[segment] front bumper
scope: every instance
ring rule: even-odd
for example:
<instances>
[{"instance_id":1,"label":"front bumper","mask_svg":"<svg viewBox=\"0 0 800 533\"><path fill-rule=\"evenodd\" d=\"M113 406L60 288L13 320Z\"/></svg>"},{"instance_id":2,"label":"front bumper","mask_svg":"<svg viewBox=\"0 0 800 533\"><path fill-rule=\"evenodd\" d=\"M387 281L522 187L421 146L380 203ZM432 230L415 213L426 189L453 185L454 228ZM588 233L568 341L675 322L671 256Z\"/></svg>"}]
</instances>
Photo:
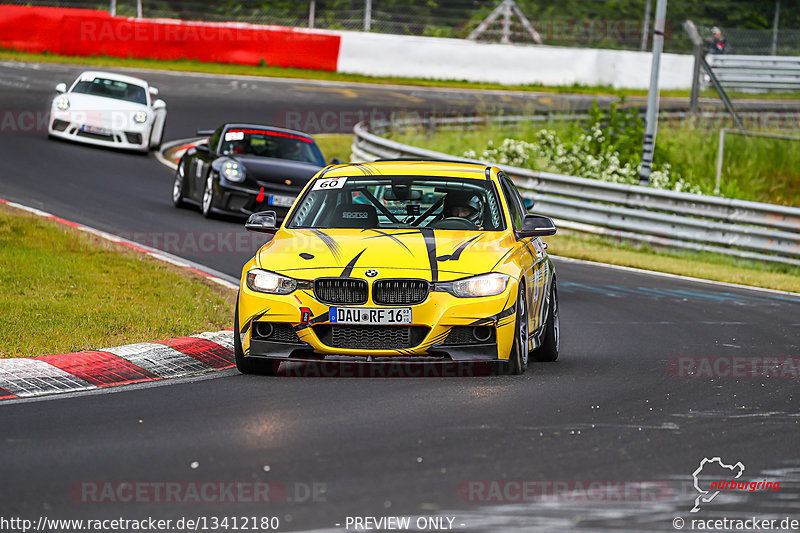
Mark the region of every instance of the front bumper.
<instances>
[{"instance_id":1,"label":"front bumper","mask_svg":"<svg viewBox=\"0 0 800 533\"><path fill-rule=\"evenodd\" d=\"M217 209L231 213L249 215L256 212L270 210L276 212L278 221L282 220L290 209L290 205L276 205L276 197L285 198L296 198L300 190L291 192L275 190L265 187L252 188L246 184L233 184L225 180L220 182L218 197L214 202Z\"/></svg>"},{"instance_id":2,"label":"front bumper","mask_svg":"<svg viewBox=\"0 0 800 533\"><path fill-rule=\"evenodd\" d=\"M146 152L149 150L149 128L145 127L130 130L110 129L85 123L75 119L74 115L67 113L51 113L48 125L48 134L53 137L88 144L113 148Z\"/></svg>"},{"instance_id":3,"label":"front bumper","mask_svg":"<svg viewBox=\"0 0 800 533\"><path fill-rule=\"evenodd\" d=\"M329 306L316 300L311 290L299 290L284 296L263 294L252 291L244 284L240 287L239 308L239 331L245 356L286 360L323 360L340 359L371 362L394 361L442 362L461 361L507 361L513 342L516 317L514 311L516 305L514 284L510 283L505 292L497 296L477 298L458 298L446 292L431 291L423 303L407 306L412 308L412 323L408 326L356 326L330 323ZM375 305L370 299L366 304L355 306L390 310L393 306ZM407 328L411 331L399 333L385 328ZM339 328L338 342L332 342L334 328ZM387 343L377 348L376 343ZM307 322L302 320L305 311Z\"/></svg>"}]
</instances>

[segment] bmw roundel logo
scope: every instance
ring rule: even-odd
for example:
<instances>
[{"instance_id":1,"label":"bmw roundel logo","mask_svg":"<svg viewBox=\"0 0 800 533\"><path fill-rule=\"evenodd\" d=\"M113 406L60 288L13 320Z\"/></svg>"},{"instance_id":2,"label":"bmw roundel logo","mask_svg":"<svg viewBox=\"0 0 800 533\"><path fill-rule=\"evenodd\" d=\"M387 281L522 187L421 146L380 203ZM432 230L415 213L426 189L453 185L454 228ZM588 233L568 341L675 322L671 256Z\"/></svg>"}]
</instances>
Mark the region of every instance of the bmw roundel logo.
<instances>
[{"instance_id":1,"label":"bmw roundel logo","mask_svg":"<svg viewBox=\"0 0 800 533\"><path fill-rule=\"evenodd\" d=\"M373 269L370 269L365 272L365 274L366 276L372 278L377 276L378 275L378 271Z\"/></svg>"}]
</instances>

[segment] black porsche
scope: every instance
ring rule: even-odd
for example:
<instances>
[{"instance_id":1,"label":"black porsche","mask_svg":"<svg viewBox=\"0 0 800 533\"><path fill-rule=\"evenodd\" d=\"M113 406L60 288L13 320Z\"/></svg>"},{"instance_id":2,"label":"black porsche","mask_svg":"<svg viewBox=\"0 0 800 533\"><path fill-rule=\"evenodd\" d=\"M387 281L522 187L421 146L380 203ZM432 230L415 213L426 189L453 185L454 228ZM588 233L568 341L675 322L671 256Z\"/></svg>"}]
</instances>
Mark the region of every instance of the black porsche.
<instances>
[{"instance_id":1,"label":"black porsche","mask_svg":"<svg viewBox=\"0 0 800 533\"><path fill-rule=\"evenodd\" d=\"M208 141L200 143L186 151L178 163L173 188L173 204L178 208L188 203L199 204L204 216L209 217L215 213L248 214L264 210L274 210L280 219L284 216L307 181L326 165L323 155L313 138L302 132L261 125L234 123L227 123L212 131L198 131L197 135L209 135Z\"/></svg>"}]
</instances>

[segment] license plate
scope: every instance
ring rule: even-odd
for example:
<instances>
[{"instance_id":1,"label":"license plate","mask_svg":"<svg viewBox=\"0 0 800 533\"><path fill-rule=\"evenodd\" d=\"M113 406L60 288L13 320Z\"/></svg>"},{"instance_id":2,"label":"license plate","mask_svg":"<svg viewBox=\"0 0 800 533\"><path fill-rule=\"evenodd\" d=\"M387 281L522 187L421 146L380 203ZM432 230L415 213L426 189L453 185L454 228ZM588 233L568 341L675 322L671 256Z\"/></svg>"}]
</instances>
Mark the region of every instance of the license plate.
<instances>
[{"instance_id":1,"label":"license plate","mask_svg":"<svg viewBox=\"0 0 800 533\"><path fill-rule=\"evenodd\" d=\"M269 197L268 204L277 206L286 207L290 207L293 205L295 198L290 196L270 195Z\"/></svg>"},{"instance_id":2,"label":"license plate","mask_svg":"<svg viewBox=\"0 0 800 533\"><path fill-rule=\"evenodd\" d=\"M101 128L87 125L82 125L81 130L85 132L90 133L101 135L111 135L111 131L106 129Z\"/></svg>"},{"instance_id":3,"label":"license plate","mask_svg":"<svg viewBox=\"0 0 800 533\"><path fill-rule=\"evenodd\" d=\"M400 308L372 308L350 307L329 307L329 322L340 324L381 324L385 325L400 324L412 324L412 310L410 307Z\"/></svg>"}]
</instances>

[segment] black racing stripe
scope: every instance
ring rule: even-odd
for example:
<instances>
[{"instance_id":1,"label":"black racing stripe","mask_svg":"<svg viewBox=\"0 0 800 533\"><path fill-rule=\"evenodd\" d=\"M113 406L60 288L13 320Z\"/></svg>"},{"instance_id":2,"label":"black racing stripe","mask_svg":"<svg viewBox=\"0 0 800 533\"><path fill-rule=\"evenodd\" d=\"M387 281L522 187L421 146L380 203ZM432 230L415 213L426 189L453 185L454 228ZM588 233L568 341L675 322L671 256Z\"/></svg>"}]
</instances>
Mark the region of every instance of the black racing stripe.
<instances>
[{"instance_id":1,"label":"black racing stripe","mask_svg":"<svg viewBox=\"0 0 800 533\"><path fill-rule=\"evenodd\" d=\"M326 246L330 250L337 262L340 262L341 258L341 254L339 246L333 238L318 229L312 229L311 232L316 236L321 239Z\"/></svg>"},{"instance_id":2,"label":"black racing stripe","mask_svg":"<svg viewBox=\"0 0 800 533\"><path fill-rule=\"evenodd\" d=\"M346 266L342 272L340 277L344 277L345 278L349 277L353 270L358 260L361 256L366 250L366 247L354 257Z\"/></svg>"},{"instance_id":3,"label":"black racing stripe","mask_svg":"<svg viewBox=\"0 0 800 533\"><path fill-rule=\"evenodd\" d=\"M412 235L416 234L420 234L421 230L416 229L418 230L404 231L406 232L395 233L392 235L397 236Z\"/></svg>"},{"instance_id":4,"label":"black racing stripe","mask_svg":"<svg viewBox=\"0 0 800 533\"><path fill-rule=\"evenodd\" d=\"M254 315L247 320L244 326L241 330L241 334L245 334L249 329L252 322L258 320L269 312L270 308L267 308L261 312Z\"/></svg>"},{"instance_id":5,"label":"black racing stripe","mask_svg":"<svg viewBox=\"0 0 800 533\"><path fill-rule=\"evenodd\" d=\"M413 254L409 248L399 239L394 235L387 233L377 229L369 228L364 231L372 231L377 233L380 235L375 235L363 238L366 240L383 237L387 237L390 238L398 244L405 248L408 252Z\"/></svg>"},{"instance_id":6,"label":"black racing stripe","mask_svg":"<svg viewBox=\"0 0 800 533\"><path fill-rule=\"evenodd\" d=\"M316 317L312 318L309 322L310 326L311 325L322 322L328 322L329 320L329 312L325 312L325 313Z\"/></svg>"},{"instance_id":7,"label":"black racing stripe","mask_svg":"<svg viewBox=\"0 0 800 533\"><path fill-rule=\"evenodd\" d=\"M301 292L308 296L314 300L318 302L319 301L312 292L310 292L306 290L305 290Z\"/></svg>"},{"instance_id":8,"label":"black racing stripe","mask_svg":"<svg viewBox=\"0 0 800 533\"><path fill-rule=\"evenodd\" d=\"M490 271L494 271L497 267L508 255L512 253L513 249L509 249L495 264Z\"/></svg>"},{"instance_id":9,"label":"black racing stripe","mask_svg":"<svg viewBox=\"0 0 800 533\"><path fill-rule=\"evenodd\" d=\"M500 312L492 316L477 320L467 325L471 326L488 325L494 323L498 323L502 319L511 315L515 313L516 309L514 308L517 306L508 306L511 294L510 292L504 305L509 307L506 307Z\"/></svg>"},{"instance_id":10,"label":"black racing stripe","mask_svg":"<svg viewBox=\"0 0 800 533\"><path fill-rule=\"evenodd\" d=\"M437 258L438 262L451 261L449 260L455 261L459 260L461 253L469 246L476 241L482 237L482 235L478 235L461 243L453 253L449 255L444 255Z\"/></svg>"},{"instance_id":11,"label":"black racing stripe","mask_svg":"<svg viewBox=\"0 0 800 533\"><path fill-rule=\"evenodd\" d=\"M448 328L448 329L432 338L427 342L421 344L417 348L427 348L445 341L452 328Z\"/></svg>"},{"instance_id":12,"label":"black racing stripe","mask_svg":"<svg viewBox=\"0 0 800 533\"><path fill-rule=\"evenodd\" d=\"M427 251L431 274L431 282L438 282L438 267L436 255L436 250L435 233L433 229L427 228L420 228L420 232L424 239Z\"/></svg>"}]
</instances>

